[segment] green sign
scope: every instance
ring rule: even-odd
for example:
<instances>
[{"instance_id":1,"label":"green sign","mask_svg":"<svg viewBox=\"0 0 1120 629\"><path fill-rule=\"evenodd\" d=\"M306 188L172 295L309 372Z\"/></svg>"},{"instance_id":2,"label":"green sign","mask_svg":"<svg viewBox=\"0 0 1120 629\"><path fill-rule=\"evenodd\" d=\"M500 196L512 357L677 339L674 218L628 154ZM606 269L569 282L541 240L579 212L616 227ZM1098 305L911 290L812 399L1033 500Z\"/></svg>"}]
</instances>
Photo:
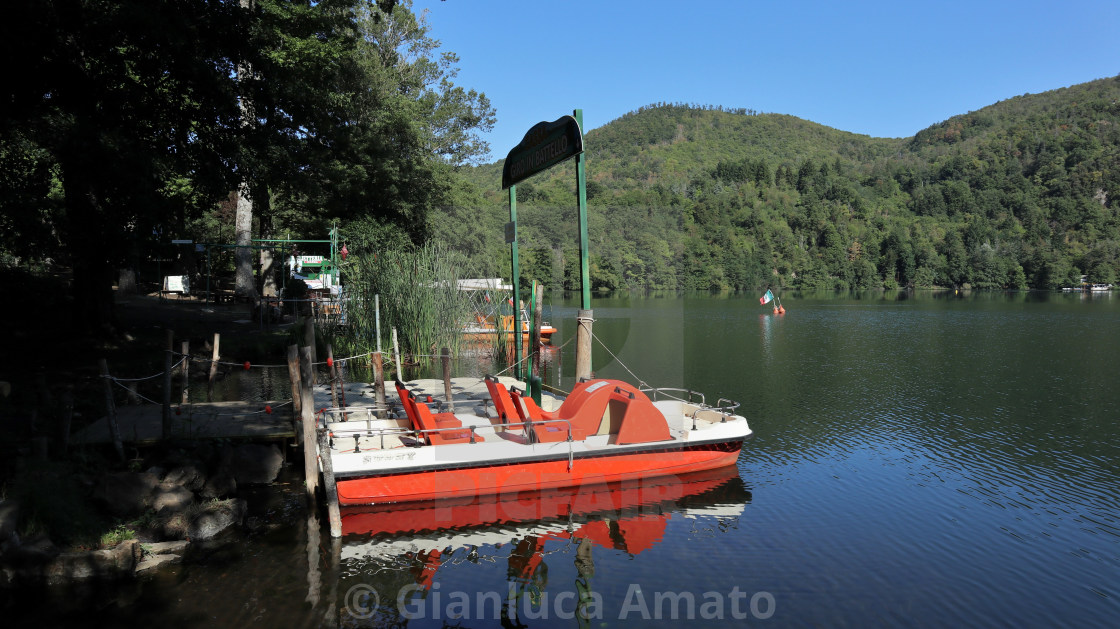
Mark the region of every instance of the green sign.
<instances>
[{"instance_id":1,"label":"green sign","mask_svg":"<svg viewBox=\"0 0 1120 629\"><path fill-rule=\"evenodd\" d=\"M573 116L568 115L552 122L540 122L533 126L526 134L521 142L508 153L503 169L502 188L505 189L533 175L583 152L583 139L579 125Z\"/></svg>"}]
</instances>

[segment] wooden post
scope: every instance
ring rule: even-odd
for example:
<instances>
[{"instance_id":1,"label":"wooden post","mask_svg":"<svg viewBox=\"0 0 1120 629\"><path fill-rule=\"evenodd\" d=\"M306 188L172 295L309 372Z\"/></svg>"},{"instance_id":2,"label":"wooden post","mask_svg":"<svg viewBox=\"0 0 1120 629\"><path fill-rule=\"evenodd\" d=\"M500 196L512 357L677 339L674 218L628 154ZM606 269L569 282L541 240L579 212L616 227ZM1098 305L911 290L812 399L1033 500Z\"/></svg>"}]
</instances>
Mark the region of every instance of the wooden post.
<instances>
[{"instance_id":1,"label":"wooden post","mask_svg":"<svg viewBox=\"0 0 1120 629\"><path fill-rule=\"evenodd\" d=\"M108 425L113 444L119 458L123 462L125 458L116 416L113 398L112 384L106 359L99 359L99 370L103 383L104 392Z\"/></svg>"},{"instance_id":2,"label":"wooden post","mask_svg":"<svg viewBox=\"0 0 1120 629\"><path fill-rule=\"evenodd\" d=\"M292 398L292 416L293 424L298 427L298 423L301 417L302 400L300 371L299 350L299 346L294 344L288 346L287 353L287 358ZM302 432L296 431L296 435L297 443L302 443Z\"/></svg>"},{"instance_id":3,"label":"wooden post","mask_svg":"<svg viewBox=\"0 0 1120 629\"><path fill-rule=\"evenodd\" d=\"M321 455L324 492L327 504L327 509L331 538L340 538L342 533L341 528L340 512L336 485L330 451L328 430L318 430L318 444Z\"/></svg>"},{"instance_id":4,"label":"wooden post","mask_svg":"<svg viewBox=\"0 0 1120 629\"><path fill-rule=\"evenodd\" d=\"M385 391L384 375L383 356L381 352L377 351L372 355L375 383L374 381L376 399L379 417L383 417L387 416L387 407Z\"/></svg>"},{"instance_id":5,"label":"wooden post","mask_svg":"<svg viewBox=\"0 0 1120 629\"><path fill-rule=\"evenodd\" d=\"M392 330L392 337L396 374L396 379L403 382L405 379L401 364L401 355L398 340L398 333L395 327Z\"/></svg>"},{"instance_id":6,"label":"wooden post","mask_svg":"<svg viewBox=\"0 0 1120 629\"><path fill-rule=\"evenodd\" d=\"M347 404L346 401L344 386L345 383L343 378L341 364L338 362L332 359L333 365L333 378L338 382L339 400L340 408L346 409L345 408ZM342 417L343 421L347 421L347 415L343 412Z\"/></svg>"},{"instance_id":7,"label":"wooden post","mask_svg":"<svg viewBox=\"0 0 1120 629\"><path fill-rule=\"evenodd\" d=\"M575 374L577 382L583 378L590 378L592 371L591 357L592 337L593 309L580 309L577 313L577 328L576 367Z\"/></svg>"},{"instance_id":8,"label":"wooden post","mask_svg":"<svg viewBox=\"0 0 1120 629\"><path fill-rule=\"evenodd\" d=\"M172 376L171 372L174 337L174 332L168 328L167 333L167 340L165 354L163 402L162 413L162 438L165 440L170 439L172 431L171 406L171 384Z\"/></svg>"},{"instance_id":9,"label":"wooden post","mask_svg":"<svg viewBox=\"0 0 1120 629\"><path fill-rule=\"evenodd\" d=\"M541 403L540 397L541 357L541 330L543 317L542 313L543 303L543 285L534 282L533 293L531 297L533 301L530 343L531 360L530 365L530 375L528 385L531 396L538 405Z\"/></svg>"},{"instance_id":10,"label":"wooden post","mask_svg":"<svg viewBox=\"0 0 1120 629\"><path fill-rule=\"evenodd\" d=\"M317 385L317 376L314 367L317 357L315 335L315 326L313 317L309 317L305 320L304 331L304 346L310 347L310 354L312 365L312 369L309 382L312 386Z\"/></svg>"},{"instance_id":11,"label":"wooden post","mask_svg":"<svg viewBox=\"0 0 1120 629\"><path fill-rule=\"evenodd\" d=\"M213 388L216 376L219 358L220 334L215 332L213 340L212 357L209 369L209 375L207 391L207 402L213 402Z\"/></svg>"},{"instance_id":12,"label":"wooden post","mask_svg":"<svg viewBox=\"0 0 1120 629\"><path fill-rule=\"evenodd\" d=\"M190 362L189 358L190 354L189 344L189 340L182 340L181 345L182 365L181 369L182 383L182 389L181 400L183 404L189 403L189 366Z\"/></svg>"},{"instance_id":13,"label":"wooden post","mask_svg":"<svg viewBox=\"0 0 1120 629\"><path fill-rule=\"evenodd\" d=\"M336 384L335 369L333 355L333 345L328 342L326 346L328 362L328 382L330 389L332 408L339 408L339 400L338 395L336 392Z\"/></svg>"},{"instance_id":14,"label":"wooden post","mask_svg":"<svg viewBox=\"0 0 1120 629\"><path fill-rule=\"evenodd\" d=\"M441 361L445 393L445 397L448 402L451 413L455 411L452 388L451 387L451 369L450 365L451 359L449 348L443 347L441 350Z\"/></svg>"},{"instance_id":15,"label":"wooden post","mask_svg":"<svg viewBox=\"0 0 1120 629\"><path fill-rule=\"evenodd\" d=\"M306 496L314 504L316 490L318 486L318 468L317 443L315 433L314 400L311 380L313 371L311 351L310 347L301 347L299 351L300 355L301 397L301 432L303 440L305 480Z\"/></svg>"},{"instance_id":16,"label":"wooden post","mask_svg":"<svg viewBox=\"0 0 1120 629\"><path fill-rule=\"evenodd\" d=\"M138 383L134 381L126 385L128 400L128 405L137 405L141 403L138 395Z\"/></svg>"}]
</instances>

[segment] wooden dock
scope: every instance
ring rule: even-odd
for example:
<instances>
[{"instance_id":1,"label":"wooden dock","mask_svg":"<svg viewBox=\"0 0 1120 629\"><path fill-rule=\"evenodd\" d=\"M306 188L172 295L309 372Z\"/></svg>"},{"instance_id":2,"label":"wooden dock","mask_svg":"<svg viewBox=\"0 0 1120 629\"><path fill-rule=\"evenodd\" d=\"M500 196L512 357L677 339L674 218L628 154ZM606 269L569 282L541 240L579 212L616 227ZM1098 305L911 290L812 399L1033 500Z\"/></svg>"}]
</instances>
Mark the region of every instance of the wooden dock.
<instances>
[{"instance_id":1,"label":"wooden dock","mask_svg":"<svg viewBox=\"0 0 1120 629\"><path fill-rule=\"evenodd\" d=\"M189 440L226 438L267 441L292 439L296 437L290 400L248 402L238 401L172 405L172 438ZM119 406L115 411L122 441L133 445L149 445L162 441L162 406L154 404ZM484 381L479 378L451 378L451 388L455 409L457 413L495 414ZM356 411L376 405L373 385L364 383L348 383L345 387L346 406ZM103 417L73 436L71 442L76 445L112 443L107 419ZM429 395L447 411L444 381L435 379L407 381L406 387L425 398ZM333 407L328 386L322 384L314 388L315 410ZM386 396L390 412L402 413L400 402L390 382ZM546 394L542 402L546 410L554 410L561 400ZM501 377L503 385L525 386L513 378ZM266 405L272 407L272 413L265 412Z\"/></svg>"},{"instance_id":2,"label":"wooden dock","mask_svg":"<svg viewBox=\"0 0 1120 629\"><path fill-rule=\"evenodd\" d=\"M294 438L294 433L290 407L285 400L266 402L245 402L241 401L189 404L172 407L172 439L205 439L226 438L262 440L280 440ZM146 445L162 441L162 406L154 404L132 405L116 408L116 416L122 441L129 444ZM77 433L71 439L73 445L112 443L107 419L103 417ZM271 414L264 412L266 404L274 408Z\"/></svg>"}]
</instances>

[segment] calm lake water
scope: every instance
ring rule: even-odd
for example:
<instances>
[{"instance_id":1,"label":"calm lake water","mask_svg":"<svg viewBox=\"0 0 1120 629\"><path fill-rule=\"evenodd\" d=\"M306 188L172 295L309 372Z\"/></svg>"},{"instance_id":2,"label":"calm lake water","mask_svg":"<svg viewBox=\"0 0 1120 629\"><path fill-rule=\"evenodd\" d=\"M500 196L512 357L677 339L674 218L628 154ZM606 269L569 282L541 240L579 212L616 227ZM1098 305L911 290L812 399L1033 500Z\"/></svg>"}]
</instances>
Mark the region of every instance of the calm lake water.
<instances>
[{"instance_id":1,"label":"calm lake water","mask_svg":"<svg viewBox=\"0 0 1120 629\"><path fill-rule=\"evenodd\" d=\"M753 296L634 296L594 299L595 375L698 390L711 402L721 397L739 400L756 436L746 443L736 467L704 475L496 502L348 512L344 540L334 545L300 514L296 493L285 490L256 502L257 517L293 522L195 558L154 578L97 593L95 611L40 612L61 622L98 616L125 625L150 622L173 627L246 626L613 626L657 620L665 626L742 623L773 626L1112 626L1120 615L1120 312L1120 297L1037 293L803 295L781 294L787 313L776 317ZM574 342L549 355L545 382L568 389L574 364ZM560 328L555 346L574 336L575 301L554 301L550 320Z\"/></svg>"}]
</instances>

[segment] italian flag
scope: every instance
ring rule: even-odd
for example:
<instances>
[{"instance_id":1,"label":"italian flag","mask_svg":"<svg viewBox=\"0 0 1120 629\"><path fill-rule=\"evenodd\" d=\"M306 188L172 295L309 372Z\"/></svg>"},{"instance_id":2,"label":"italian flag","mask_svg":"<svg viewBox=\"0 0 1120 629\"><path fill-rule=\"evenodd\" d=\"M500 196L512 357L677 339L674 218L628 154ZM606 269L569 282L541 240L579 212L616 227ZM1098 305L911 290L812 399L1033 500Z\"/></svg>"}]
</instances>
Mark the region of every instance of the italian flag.
<instances>
[{"instance_id":1,"label":"italian flag","mask_svg":"<svg viewBox=\"0 0 1120 629\"><path fill-rule=\"evenodd\" d=\"M760 304L764 305L768 303L774 299L772 292L768 289L766 293L760 298Z\"/></svg>"}]
</instances>

